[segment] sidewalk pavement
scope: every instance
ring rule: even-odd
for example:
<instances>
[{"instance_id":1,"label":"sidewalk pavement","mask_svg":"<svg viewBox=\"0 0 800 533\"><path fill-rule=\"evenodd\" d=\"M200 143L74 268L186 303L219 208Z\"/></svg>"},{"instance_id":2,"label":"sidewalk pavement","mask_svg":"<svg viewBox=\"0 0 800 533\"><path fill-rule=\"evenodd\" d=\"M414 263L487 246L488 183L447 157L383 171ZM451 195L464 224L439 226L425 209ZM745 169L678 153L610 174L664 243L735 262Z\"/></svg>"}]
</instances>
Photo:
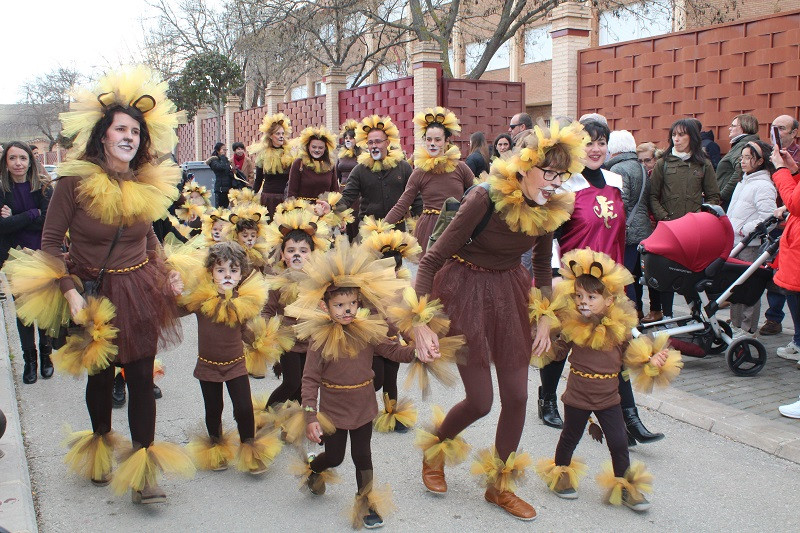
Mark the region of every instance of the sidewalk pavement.
<instances>
[{"instance_id":1,"label":"sidewalk pavement","mask_svg":"<svg viewBox=\"0 0 800 533\"><path fill-rule=\"evenodd\" d=\"M14 309L12 304L3 304L0 308L0 406L7 419L7 427L5 433L0 440L0 456L0 525L13 533L22 532L34 533L38 531L25 447L20 422L16 392L12 370L7 329L14 321L5 319L5 311Z\"/></svg>"}]
</instances>

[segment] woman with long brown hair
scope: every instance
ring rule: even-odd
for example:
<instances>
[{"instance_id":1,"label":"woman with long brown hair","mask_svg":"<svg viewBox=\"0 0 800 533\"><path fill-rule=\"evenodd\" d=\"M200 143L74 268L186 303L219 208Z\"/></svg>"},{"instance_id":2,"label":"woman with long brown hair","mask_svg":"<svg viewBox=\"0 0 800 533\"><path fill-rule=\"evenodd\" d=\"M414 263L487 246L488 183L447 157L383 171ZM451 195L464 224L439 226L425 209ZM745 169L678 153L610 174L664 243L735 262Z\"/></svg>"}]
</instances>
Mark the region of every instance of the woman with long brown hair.
<instances>
[{"instance_id":1,"label":"woman with long brown hair","mask_svg":"<svg viewBox=\"0 0 800 533\"><path fill-rule=\"evenodd\" d=\"M26 144L18 141L12 141L7 144L0 160L0 201L3 205L0 209L0 266L6 261L10 248L21 247L31 250L41 249L42 230L52 190L40 181L40 175L30 147ZM17 318L17 326L22 347L24 364L23 375L23 383L30 384L37 382L37 353L35 341L35 326L31 324L26 325ZM50 357L52 351L51 340L43 329L39 328L39 356L41 363L41 376L46 379L52 377L54 369Z\"/></svg>"},{"instance_id":2,"label":"woman with long brown hair","mask_svg":"<svg viewBox=\"0 0 800 533\"><path fill-rule=\"evenodd\" d=\"M256 175L252 190L257 194L261 192L260 201L261 205L266 206L271 220L274 215L276 207L286 199L285 192L289 178L289 169L294 159L287 148L288 142L292 132L290 121L282 112L277 114L265 116L259 129L263 134L260 141L249 147L248 151L255 159Z\"/></svg>"},{"instance_id":3,"label":"woman with long brown hair","mask_svg":"<svg viewBox=\"0 0 800 533\"><path fill-rule=\"evenodd\" d=\"M474 133L470 137L470 152L465 161L466 165L469 167L475 177L479 177L484 172L488 172L490 157L486 139L484 133L479 131Z\"/></svg>"}]
</instances>

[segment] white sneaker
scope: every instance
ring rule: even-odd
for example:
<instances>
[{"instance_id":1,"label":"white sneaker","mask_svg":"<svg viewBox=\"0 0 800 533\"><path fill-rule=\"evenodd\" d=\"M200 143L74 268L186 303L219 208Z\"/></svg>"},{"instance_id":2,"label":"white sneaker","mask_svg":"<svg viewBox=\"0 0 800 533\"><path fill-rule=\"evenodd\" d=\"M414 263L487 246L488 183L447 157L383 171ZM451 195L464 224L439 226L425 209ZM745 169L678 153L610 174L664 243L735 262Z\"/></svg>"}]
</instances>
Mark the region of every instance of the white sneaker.
<instances>
[{"instance_id":1,"label":"white sneaker","mask_svg":"<svg viewBox=\"0 0 800 533\"><path fill-rule=\"evenodd\" d=\"M778 409L781 415L791 418L796 419L800 419L800 399L796 402L791 404L781 406L780 405Z\"/></svg>"},{"instance_id":2,"label":"white sneaker","mask_svg":"<svg viewBox=\"0 0 800 533\"><path fill-rule=\"evenodd\" d=\"M789 360L800 361L800 348L792 340L784 347L778 348L776 353L780 357Z\"/></svg>"},{"instance_id":3,"label":"white sneaker","mask_svg":"<svg viewBox=\"0 0 800 533\"><path fill-rule=\"evenodd\" d=\"M732 331L731 335L732 339L736 339L747 335L747 332L741 328L737 327L733 327L731 329Z\"/></svg>"}]
</instances>

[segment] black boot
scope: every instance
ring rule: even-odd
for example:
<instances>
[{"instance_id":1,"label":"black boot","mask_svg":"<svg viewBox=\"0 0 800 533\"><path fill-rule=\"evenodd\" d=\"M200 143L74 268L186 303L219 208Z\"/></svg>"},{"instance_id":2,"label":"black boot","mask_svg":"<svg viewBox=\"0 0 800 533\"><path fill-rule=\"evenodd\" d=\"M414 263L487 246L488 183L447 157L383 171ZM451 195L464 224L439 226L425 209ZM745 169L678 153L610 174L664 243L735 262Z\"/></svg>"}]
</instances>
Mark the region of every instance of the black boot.
<instances>
[{"instance_id":1,"label":"black boot","mask_svg":"<svg viewBox=\"0 0 800 533\"><path fill-rule=\"evenodd\" d=\"M545 425L558 429L563 429L563 421L558 411L557 398L555 393L543 395L542 388L541 385L538 389L539 398L538 401L538 415Z\"/></svg>"},{"instance_id":2,"label":"black boot","mask_svg":"<svg viewBox=\"0 0 800 533\"><path fill-rule=\"evenodd\" d=\"M652 433L645 427L639 417L636 406L622 409L628 435L629 441L633 440L642 443L648 443L657 441L664 438L664 433Z\"/></svg>"},{"instance_id":3,"label":"black boot","mask_svg":"<svg viewBox=\"0 0 800 533\"><path fill-rule=\"evenodd\" d=\"M36 349L32 349L30 350L23 350L24 367L23 372L23 383L28 384L34 384L37 380L37 374L38 366L37 357L38 357Z\"/></svg>"},{"instance_id":4,"label":"black boot","mask_svg":"<svg viewBox=\"0 0 800 533\"><path fill-rule=\"evenodd\" d=\"M114 408L119 408L125 405L126 399L126 384L122 374L120 373L115 376L113 387L112 396L112 404Z\"/></svg>"},{"instance_id":5,"label":"black boot","mask_svg":"<svg viewBox=\"0 0 800 533\"><path fill-rule=\"evenodd\" d=\"M53 364L51 360L52 346L50 345L49 341L45 344L40 343L39 350L40 348L40 371L42 378L47 379L53 376L54 370Z\"/></svg>"}]
</instances>

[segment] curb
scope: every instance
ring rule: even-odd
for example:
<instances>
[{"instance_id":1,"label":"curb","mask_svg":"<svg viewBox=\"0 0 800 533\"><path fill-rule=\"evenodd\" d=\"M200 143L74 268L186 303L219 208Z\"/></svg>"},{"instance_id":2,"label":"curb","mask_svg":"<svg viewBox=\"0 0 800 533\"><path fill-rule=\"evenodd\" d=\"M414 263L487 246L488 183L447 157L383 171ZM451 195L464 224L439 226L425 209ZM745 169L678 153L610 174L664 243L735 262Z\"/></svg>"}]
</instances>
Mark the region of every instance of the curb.
<instances>
[{"instance_id":1,"label":"curb","mask_svg":"<svg viewBox=\"0 0 800 533\"><path fill-rule=\"evenodd\" d=\"M0 308L0 406L5 414L8 422L5 434L0 441L0 448L5 454L0 460L0 525L13 533L37 533L38 529L26 454L21 430L20 419L7 337L4 304Z\"/></svg>"},{"instance_id":2,"label":"curb","mask_svg":"<svg viewBox=\"0 0 800 533\"><path fill-rule=\"evenodd\" d=\"M800 438L797 431L788 430L785 426L757 415L749 414L721 403L708 400L689 393L671 388L648 394L639 391L636 396L638 405L651 409L675 419L706 430L729 439L761 450L792 462L800 464Z\"/></svg>"}]
</instances>

